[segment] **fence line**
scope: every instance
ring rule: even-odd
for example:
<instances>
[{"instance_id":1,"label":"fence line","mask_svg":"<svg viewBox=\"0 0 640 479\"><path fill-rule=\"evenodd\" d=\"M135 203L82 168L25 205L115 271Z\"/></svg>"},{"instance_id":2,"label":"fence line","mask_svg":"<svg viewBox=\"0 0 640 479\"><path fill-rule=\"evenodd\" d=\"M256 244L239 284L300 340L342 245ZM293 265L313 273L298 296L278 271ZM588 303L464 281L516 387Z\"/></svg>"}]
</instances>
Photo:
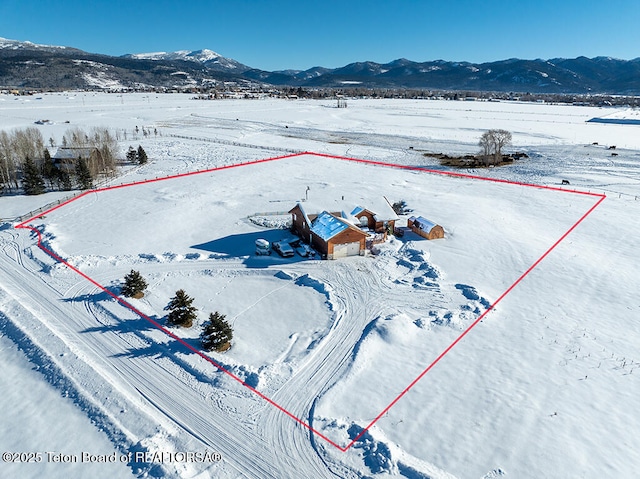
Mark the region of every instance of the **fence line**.
<instances>
[{"instance_id":1,"label":"fence line","mask_svg":"<svg viewBox=\"0 0 640 479\"><path fill-rule=\"evenodd\" d=\"M229 140L206 138L174 134L167 134L166 137L206 142L241 147L264 150L279 152L285 152L295 154L302 153L306 150L300 150L267 146L262 146L244 143L237 142Z\"/></svg>"},{"instance_id":2,"label":"fence line","mask_svg":"<svg viewBox=\"0 0 640 479\"><path fill-rule=\"evenodd\" d=\"M62 198L56 200L22 215L12 218L0 218L0 222L21 222L49 209L79 196L89 191L95 190L114 182L118 179L123 177L131 172L140 169L141 165L130 169L124 172L120 175L108 178L105 178L95 183L91 189L85 190L79 190Z\"/></svg>"},{"instance_id":3,"label":"fence line","mask_svg":"<svg viewBox=\"0 0 640 479\"><path fill-rule=\"evenodd\" d=\"M247 214L247 218L262 216L287 216L290 214L289 211L277 211L275 212L258 212L248 215Z\"/></svg>"}]
</instances>

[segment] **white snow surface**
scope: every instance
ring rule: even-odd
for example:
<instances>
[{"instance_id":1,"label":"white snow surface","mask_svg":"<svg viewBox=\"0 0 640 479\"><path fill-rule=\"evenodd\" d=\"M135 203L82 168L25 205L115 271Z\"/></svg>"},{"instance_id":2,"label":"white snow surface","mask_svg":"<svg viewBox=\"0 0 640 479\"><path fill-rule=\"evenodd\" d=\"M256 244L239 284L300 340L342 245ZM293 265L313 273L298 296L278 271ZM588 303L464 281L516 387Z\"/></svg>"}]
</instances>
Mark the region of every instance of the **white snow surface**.
<instances>
[{"instance_id":1,"label":"white snow surface","mask_svg":"<svg viewBox=\"0 0 640 479\"><path fill-rule=\"evenodd\" d=\"M29 213L67 198L66 194L0 197L0 360L4 366L1 452L46 453L42 463L0 463L1 477L251 477L508 478L535 477L634 478L640 465L639 326L640 257L634 239L640 229L640 137L637 125L588 123L589 118L635 118L633 110L516 103L377 100L350 100L347 110L322 101L195 101L186 95L65 93L43 94L40 100L0 95L0 129L25 127L47 117L42 136L58 141L68 127L107 126L119 131L122 150L142 144L152 161L141 167L126 167L112 186L306 151L443 170L426 152L475 153L479 136L490 127L513 131L513 148L530 156L510 166L463 173L551 187L544 189L353 162L307 154L88 194L31 222L47 247L83 274L72 271L37 248L37 235L14 226ZM445 240L426 241L411 233L375 247L374 254L334 261L254 255L255 239L293 240L282 214L304 199L329 211L338 201L366 207L385 196L392 202L404 199L415 214L444 226ZM192 329L168 328L175 338L122 305L99 287L118 295L122 277L134 268L150 283L145 298L128 302L157 324L166 327L164 306L178 288L195 298L200 317ZM199 327L214 310L226 315L235 330L230 351L204 354L231 374L226 374L183 344L199 350ZM174 454L172 461L148 460L117 464L64 464L47 461L46 451L72 455ZM411 384L499 298L500 302L416 383ZM220 454L220 460L176 460L181 452ZM507 294L502 296L544 254L549 254ZM600 198L562 189L608 196L587 216Z\"/></svg>"}]
</instances>

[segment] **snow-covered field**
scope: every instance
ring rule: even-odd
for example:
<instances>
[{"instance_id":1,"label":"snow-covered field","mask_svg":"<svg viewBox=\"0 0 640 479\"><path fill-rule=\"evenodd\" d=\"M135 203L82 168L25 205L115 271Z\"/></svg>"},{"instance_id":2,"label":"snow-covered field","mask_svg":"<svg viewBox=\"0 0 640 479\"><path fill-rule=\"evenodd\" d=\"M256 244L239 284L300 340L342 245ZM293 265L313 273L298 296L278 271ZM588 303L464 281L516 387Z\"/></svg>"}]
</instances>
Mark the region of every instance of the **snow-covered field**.
<instances>
[{"instance_id":1,"label":"snow-covered field","mask_svg":"<svg viewBox=\"0 0 640 479\"><path fill-rule=\"evenodd\" d=\"M29 223L42 237L43 244L95 283L57 262L37 247L34 233L13 227L19 218L66 195L0 197L0 260L0 358L5 368L1 452L44 453L42 463L2 463L0 475L16 477L405 477L409 478L634 477L640 464L639 353L640 259L634 239L640 227L640 141L636 125L588 123L591 118L634 118L636 111L518 103L352 100L347 109L336 109L331 101L195 101L184 95L122 95L64 93L26 99L0 95L0 128L25 127L46 118L42 136L58 141L68 127L107 126L120 131L122 149L142 144L152 161L113 180L115 185L307 151L443 170L422 152L475 153L479 136L490 127L513 131L513 148L530 156L509 167L464 172L497 180L549 186L545 189L352 162L307 154L88 194ZM275 222L307 194L309 203L332 211L381 199L405 200L414 211L444 226L446 239L429 242L411 233L382 245L375 255L333 261L253 255L254 240L290 238L289 230L256 225L271 217ZM207 353L233 377L117 302L98 285L117 295L122 277L134 268L150 282L147 296L130 304L164 326L164 306L179 287L195 298L201 324L214 310L226 314L235 329L233 347L226 353ZM186 343L198 349L199 324L190 330L170 329ZM474 327L414 385L413 381L474 323ZM122 463L81 463L83 451ZM504 293L550 248L551 252L504 297ZM67 454L67 464L55 463L48 452ZM560 190L561 179L571 180L569 188L594 196ZM498 305L476 325L475 321L498 299ZM159 133L135 135L135 126ZM558 246L557 240L584 218ZM585 217L601 197L608 197ZM615 158L606 147L617 145Z\"/></svg>"}]
</instances>

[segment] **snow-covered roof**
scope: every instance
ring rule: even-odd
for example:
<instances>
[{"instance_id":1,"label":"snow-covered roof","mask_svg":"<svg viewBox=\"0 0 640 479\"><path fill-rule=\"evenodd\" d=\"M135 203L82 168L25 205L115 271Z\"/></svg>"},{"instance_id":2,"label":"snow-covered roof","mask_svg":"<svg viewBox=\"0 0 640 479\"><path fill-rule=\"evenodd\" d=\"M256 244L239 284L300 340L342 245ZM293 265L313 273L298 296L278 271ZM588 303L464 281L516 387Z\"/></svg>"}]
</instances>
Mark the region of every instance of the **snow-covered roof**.
<instances>
[{"instance_id":1,"label":"snow-covered roof","mask_svg":"<svg viewBox=\"0 0 640 479\"><path fill-rule=\"evenodd\" d=\"M351 212L351 216L356 216L362 212L367 211L371 213L377 222L381 222L399 219L397 215L388 201L385 197L380 197L378 198L374 198L367 200L367 208L357 205Z\"/></svg>"},{"instance_id":2,"label":"snow-covered roof","mask_svg":"<svg viewBox=\"0 0 640 479\"><path fill-rule=\"evenodd\" d=\"M375 206L366 208L361 206L352 206L355 204L344 200L337 200L320 202L310 201L301 202L297 203L308 224L311 224L308 215L327 213L330 216L339 216L342 224L351 225L355 227L360 227L360 220L355 216L365 211L367 211L374 215L375 220L380 222L392 220L397 220L398 218L391 206L385 197L379 197L372 200L366 199L366 205L372 204Z\"/></svg>"},{"instance_id":3,"label":"snow-covered roof","mask_svg":"<svg viewBox=\"0 0 640 479\"><path fill-rule=\"evenodd\" d=\"M96 148L90 147L59 147L54 156L53 157L54 160L64 160L69 159L76 160L80 157L86 159L90 158L92 153L96 150Z\"/></svg>"},{"instance_id":4,"label":"snow-covered roof","mask_svg":"<svg viewBox=\"0 0 640 479\"><path fill-rule=\"evenodd\" d=\"M364 211L366 209L360 206L356 206L351 213L351 215L355 216Z\"/></svg>"},{"instance_id":5,"label":"snow-covered roof","mask_svg":"<svg viewBox=\"0 0 640 479\"><path fill-rule=\"evenodd\" d=\"M437 224L421 216L416 218L412 216L408 221L412 221L415 227L428 233L434 228Z\"/></svg>"},{"instance_id":6,"label":"snow-covered roof","mask_svg":"<svg viewBox=\"0 0 640 479\"><path fill-rule=\"evenodd\" d=\"M297 206L300 210L307 224L310 225L311 223L311 222L301 202L299 202L298 201ZM290 212L294 210L292 208L292 210Z\"/></svg>"},{"instance_id":7,"label":"snow-covered roof","mask_svg":"<svg viewBox=\"0 0 640 479\"><path fill-rule=\"evenodd\" d=\"M344 221L339 219L324 210L313 222L311 226L311 231L325 241L327 241L343 231L349 228L349 224Z\"/></svg>"}]
</instances>

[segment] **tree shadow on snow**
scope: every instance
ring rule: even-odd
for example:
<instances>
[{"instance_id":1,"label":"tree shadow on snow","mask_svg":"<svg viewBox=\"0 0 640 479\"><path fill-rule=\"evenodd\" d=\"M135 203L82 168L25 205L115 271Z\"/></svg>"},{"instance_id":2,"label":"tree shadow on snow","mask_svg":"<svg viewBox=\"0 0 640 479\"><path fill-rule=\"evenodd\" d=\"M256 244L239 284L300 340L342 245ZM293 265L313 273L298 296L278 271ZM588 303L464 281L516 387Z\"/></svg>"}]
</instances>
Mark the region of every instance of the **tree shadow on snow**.
<instances>
[{"instance_id":1,"label":"tree shadow on snow","mask_svg":"<svg viewBox=\"0 0 640 479\"><path fill-rule=\"evenodd\" d=\"M230 258L234 258L243 259L244 264L250 268L266 268L275 265L280 265L298 262L308 259L296 254L292 257L286 258L281 257L277 252L272 251L270 255L255 255L256 248L255 241L258 239L265 239L271 243L279 241L291 242L298 239L287 230L279 229L271 229L258 232L232 235L227 236L204 243L191 246L192 248L201 250L216 254L225 255Z\"/></svg>"},{"instance_id":2,"label":"tree shadow on snow","mask_svg":"<svg viewBox=\"0 0 640 479\"><path fill-rule=\"evenodd\" d=\"M167 342L150 342L146 339L147 347L131 348L124 352L112 355L115 358L151 358L155 360L167 359L186 371L201 382L217 386L220 379L219 373L223 371L213 365L206 367L207 371L201 370L186 360L186 356L194 355L195 353L180 342L170 337ZM195 349L201 349L200 339L195 338L183 338L182 340Z\"/></svg>"},{"instance_id":3,"label":"tree shadow on snow","mask_svg":"<svg viewBox=\"0 0 640 479\"><path fill-rule=\"evenodd\" d=\"M99 290L98 292L90 294L85 294L72 297L68 298L63 298L62 301L67 302L85 302L96 303L106 301L115 301L115 299L105 291ZM120 291L120 287L106 287L112 293L118 295Z\"/></svg>"},{"instance_id":4,"label":"tree shadow on snow","mask_svg":"<svg viewBox=\"0 0 640 479\"><path fill-rule=\"evenodd\" d=\"M85 329L80 332L85 333L106 333L110 332L123 333L136 333L154 330L158 329L152 323L145 319L138 317L134 319L123 319L113 314L109 314L116 322L112 324L103 324ZM160 324L161 324L162 319L157 317L149 317Z\"/></svg>"}]
</instances>

